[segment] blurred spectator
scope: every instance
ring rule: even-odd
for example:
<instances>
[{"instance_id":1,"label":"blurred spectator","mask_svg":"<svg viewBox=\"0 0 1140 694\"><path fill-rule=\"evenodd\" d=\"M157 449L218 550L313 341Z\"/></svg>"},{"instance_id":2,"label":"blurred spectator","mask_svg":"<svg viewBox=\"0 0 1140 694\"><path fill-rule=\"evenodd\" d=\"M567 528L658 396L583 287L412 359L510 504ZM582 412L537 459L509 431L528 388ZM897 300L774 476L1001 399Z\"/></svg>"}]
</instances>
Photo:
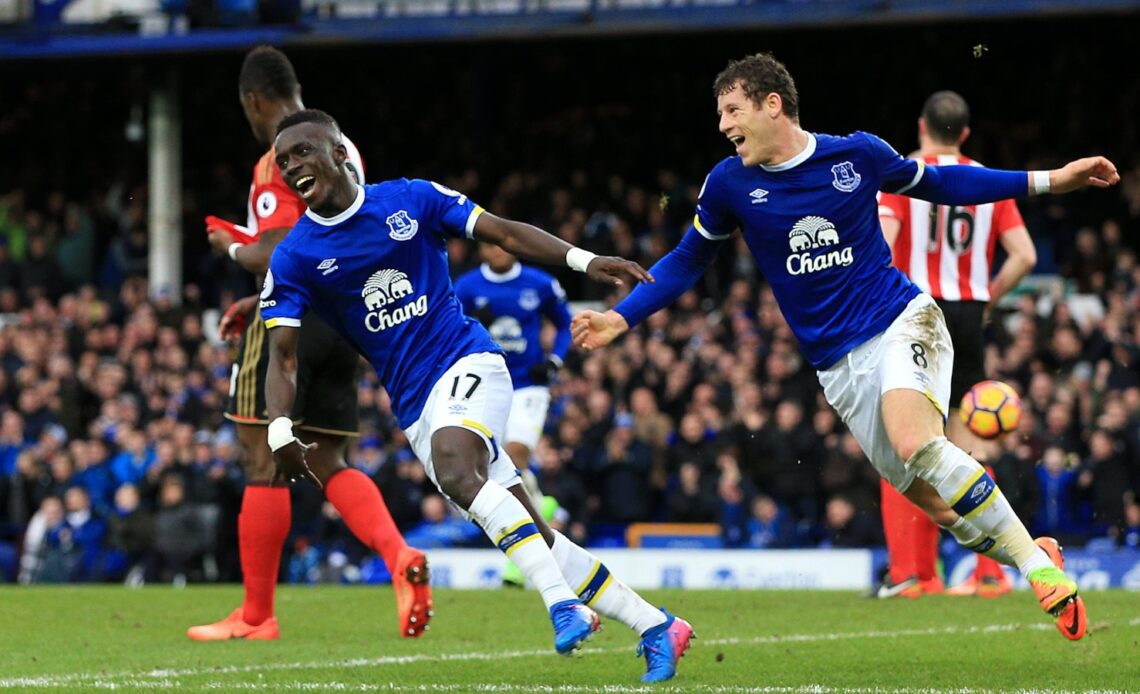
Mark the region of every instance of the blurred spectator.
<instances>
[{"instance_id":1,"label":"blurred spectator","mask_svg":"<svg viewBox=\"0 0 1140 694\"><path fill-rule=\"evenodd\" d=\"M681 420L675 441L671 442L668 451L668 471L670 475L677 475L685 463L693 463L697 468L699 473L710 474L715 470L716 450L714 442L701 418L695 414L686 414Z\"/></svg>"},{"instance_id":2,"label":"blurred spectator","mask_svg":"<svg viewBox=\"0 0 1140 694\"><path fill-rule=\"evenodd\" d=\"M667 512L666 521L680 523L704 523L715 522L719 520L717 496L712 490L708 481L702 479L702 469L696 462L685 462L680 465L677 487L670 494L667 500Z\"/></svg>"},{"instance_id":3,"label":"blurred spectator","mask_svg":"<svg viewBox=\"0 0 1140 694\"><path fill-rule=\"evenodd\" d=\"M401 448L392 455L373 478L377 482L391 514L398 527L405 532L423 520L422 511L426 488L434 488L428 480L422 465L409 448Z\"/></svg>"},{"instance_id":4,"label":"blurred spectator","mask_svg":"<svg viewBox=\"0 0 1140 694\"><path fill-rule=\"evenodd\" d=\"M117 427L115 437L122 446L122 450L112 458L109 464L113 476L118 484L132 483L137 484L141 482L149 469L156 459L154 451L148 444L145 433L128 427Z\"/></svg>"},{"instance_id":5,"label":"blurred spectator","mask_svg":"<svg viewBox=\"0 0 1140 694\"><path fill-rule=\"evenodd\" d=\"M1037 471L1041 494L1041 507L1032 530L1033 535L1045 535L1071 537L1076 529L1074 490L1076 486L1077 473L1073 468L1075 455L1066 453L1064 449L1058 446L1052 445L1045 449L1042 459Z\"/></svg>"},{"instance_id":6,"label":"blurred spectator","mask_svg":"<svg viewBox=\"0 0 1140 694\"><path fill-rule=\"evenodd\" d=\"M1119 537L1124 521L1125 499L1130 496L1128 470L1119 449L1119 445L1109 432L1103 429L1095 429L1089 438L1089 453L1078 473L1077 486L1090 505L1091 515L1091 529L1094 534Z\"/></svg>"},{"instance_id":7,"label":"blurred spectator","mask_svg":"<svg viewBox=\"0 0 1140 694\"><path fill-rule=\"evenodd\" d=\"M842 496L836 496L828 500L825 510L825 524L824 535L820 547L850 548L875 546L883 543L881 524L878 519L857 510L850 500Z\"/></svg>"},{"instance_id":8,"label":"blurred spectator","mask_svg":"<svg viewBox=\"0 0 1140 694\"><path fill-rule=\"evenodd\" d=\"M544 490L546 495L556 500L567 519L568 536L576 542L584 541L587 537L586 524L589 520L588 509L588 493L586 487L578 473L566 466L558 449L554 447L549 437L542 437L535 451L539 469L536 475L540 489Z\"/></svg>"},{"instance_id":9,"label":"blurred spectator","mask_svg":"<svg viewBox=\"0 0 1140 694\"><path fill-rule=\"evenodd\" d=\"M803 405L797 400L784 400L777 405L774 420L768 424L765 433L765 455L773 460L774 479L757 481L761 489L773 494L781 504L791 509L798 519L809 521L819 517L820 472L822 465L823 450L812 429L803 420Z\"/></svg>"},{"instance_id":10,"label":"blurred spectator","mask_svg":"<svg viewBox=\"0 0 1140 694\"><path fill-rule=\"evenodd\" d=\"M154 537L154 523L152 515L142 507L138 488L130 484L124 484L115 491L114 508L107 516L108 522L107 552L102 569L102 579L121 580L131 572L136 572L135 583L141 583L142 577L137 576L152 559L151 554Z\"/></svg>"},{"instance_id":11,"label":"blurred spectator","mask_svg":"<svg viewBox=\"0 0 1140 694\"><path fill-rule=\"evenodd\" d=\"M482 530L475 524L463 518L438 494L429 494L424 497L422 503L422 513L423 521L405 533L405 538L409 545L424 549L450 547L461 547L483 545L486 537Z\"/></svg>"},{"instance_id":12,"label":"blurred spectator","mask_svg":"<svg viewBox=\"0 0 1140 694\"><path fill-rule=\"evenodd\" d=\"M632 420L627 414L617 418L614 429L606 436L604 451L591 477L593 494L597 500L591 504L597 506L596 519L608 522L625 523L652 520L655 512L653 494L648 480L652 462L650 448L633 437Z\"/></svg>"},{"instance_id":13,"label":"blurred spectator","mask_svg":"<svg viewBox=\"0 0 1140 694\"><path fill-rule=\"evenodd\" d=\"M172 581L177 585L183 585L197 572L197 578L201 579L203 563L213 547L216 533L208 515L202 509L186 502L184 483L178 475L168 475L163 478L159 488L158 507L154 519L154 542L155 562L151 574L152 579L165 582Z\"/></svg>"},{"instance_id":14,"label":"blurred spectator","mask_svg":"<svg viewBox=\"0 0 1140 694\"><path fill-rule=\"evenodd\" d=\"M1136 549L1140 549L1140 504L1133 501L1126 505L1125 512L1125 523L1121 533L1120 544L1125 547Z\"/></svg>"},{"instance_id":15,"label":"blurred spectator","mask_svg":"<svg viewBox=\"0 0 1140 694\"><path fill-rule=\"evenodd\" d=\"M720 472L716 487L719 504L718 519L722 528L722 541L726 547L740 547L747 541L748 536L749 504L755 492L751 485L742 475L736 458L730 452L719 455L717 464Z\"/></svg>"},{"instance_id":16,"label":"blurred spectator","mask_svg":"<svg viewBox=\"0 0 1140 694\"><path fill-rule=\"evenodd\" d=\"M48 536L50 532L61 527L64 522L64 508L62 500L56 496L47 496L41 502L38 508L29 521L25 535L20 565L19 581L23 584L58 581L65 579L61 560L57 557L53 562L56 566L50 569L45 581L44 576L45 558L48 552Z\"/></svg>"},{"instance_id":17,"label":"blurred spectator","mask_svg":"<svg viewBox=\"0 0 1140 694\"><path fill-rule=\"evenodd\" d=\"M752 501L750 507L750 515L747 521L747 547L758 549L770 548L774 549L791 547L796 544L795 523L791 521L787 512L779 507L775 500L766 495L758 495Z\"/></svg>"}]
</instances>

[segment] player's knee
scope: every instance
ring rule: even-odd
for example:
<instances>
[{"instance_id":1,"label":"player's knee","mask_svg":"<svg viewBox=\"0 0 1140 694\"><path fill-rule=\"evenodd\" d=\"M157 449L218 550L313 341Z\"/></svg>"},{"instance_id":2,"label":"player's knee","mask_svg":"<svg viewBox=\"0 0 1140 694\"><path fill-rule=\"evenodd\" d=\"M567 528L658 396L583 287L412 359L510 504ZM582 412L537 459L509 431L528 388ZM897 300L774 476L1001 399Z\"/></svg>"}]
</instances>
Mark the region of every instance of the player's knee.
<instances>
[{"instance_id":1,"label":"player's knee","mask_svg":"<svg viewBox=\"0 0 1140 694\"><path fill-rule=\"evenodd\" d=\"M939 437L931 436L925 433L916 431L914 432L904 432L896 436L892 443L898 457L905 462L908 468L915 464L920 464L926 459L918 454L936 441Z\"/></svg>"},{"instance_id":2,"label":"player's knee","mask_svg":"<svg viewBox=\"0 0 1140 694\"><path fill-rule=\"evenodd\" d=\"M480 459L486 457L486 450L481 439L467 431L470 436L442 435L438 431L432 442L432 459L435 476L441 490L463 508L468 508L486 481L485 466L479 466Z\"/></svg>"}]
</instances>

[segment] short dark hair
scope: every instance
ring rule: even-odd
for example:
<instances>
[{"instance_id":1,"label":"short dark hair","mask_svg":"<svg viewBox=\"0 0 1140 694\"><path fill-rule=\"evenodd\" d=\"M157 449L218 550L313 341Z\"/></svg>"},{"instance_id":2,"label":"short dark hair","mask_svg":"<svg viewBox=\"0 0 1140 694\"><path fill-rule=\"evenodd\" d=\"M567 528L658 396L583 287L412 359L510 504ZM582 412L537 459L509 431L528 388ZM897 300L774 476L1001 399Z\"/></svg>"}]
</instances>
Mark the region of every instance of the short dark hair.
<instances>
[{"instance_id":1,"label":"short dark hair","mask_svg":"<svg viewBox=\"0 0 1140 694\"><path fill-rule=\"evenodd\" d=\"M737 60L730 61L727 67L718 74L713 85L714 96L718 97L729 92L740 82L746 96L758 106L766 95L774 92L782 98L784 114L794 121L798 121L799 114L798 101L798 93L793 79L784 64L779 61L770 53L759 53Z\"/></svg>"},{"instance_id":2,"label":"short dark hair","mask_svg":"<svg viewBox=\"0 0 1140 694\"><path fill-rule=\"evenodd\" d=\"M933 93L925 102L921 114L926 124L927 132L930 137L941 144L956 144L969 123L969 108L964 98L955 92L946 90Z\"/></svg>"},{"instance_id":3,"label":"short dark hair","mask_svg":"<svg viewBox=\"0 0 1140 694\"><path fill-rule=\"evenodd\" d=\"M275 100L285 100L293 97L300 87L292 64L283 52L271 46L261 45L251 50L244 59L239 78L239 89L242 94L253 92Z\"/></svg>"},{"instance_id":4,"label":"short dark hair","mask_svg":"<svg viewBox=\"0 0 1140 694\"><path fill-rule=\"evenodd\" d=\"M315 123L322 124L332 129L338 136L341 132L339 125L333 117L324 111L317 109L306 109L289 114L281 119L276 128L276 134L279 135L286 129L293 126L304 123Z\"/></svg>"}]
</instances>

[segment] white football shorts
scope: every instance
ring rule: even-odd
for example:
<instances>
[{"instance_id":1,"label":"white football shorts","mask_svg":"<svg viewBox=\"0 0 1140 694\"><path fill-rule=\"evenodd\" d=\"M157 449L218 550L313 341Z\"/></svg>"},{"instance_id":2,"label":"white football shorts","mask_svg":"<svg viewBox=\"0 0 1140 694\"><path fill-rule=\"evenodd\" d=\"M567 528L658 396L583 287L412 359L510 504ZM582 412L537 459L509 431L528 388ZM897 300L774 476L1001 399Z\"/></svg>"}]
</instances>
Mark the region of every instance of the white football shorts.
<instances>
[{"instance_id":1,"label":"white football shorts","mask_svg":"<svg viewBox=\"0 0 1140 694\"><path fill-rule=\"evenodd\" d=\"M543 432L551 398L549 388L545 386L530 386L515 390L507 423L505 443L513 442L522 444L534 451Z\"/></svg>"},{"instance_id":2,"label":"white football shorts","mask_svg":"<svg viewBox=\"0 0 1140 694\"><path fill-rule=\"evenodd\" d=\"M817 373L827 400L850 430L877 471L900 492L908 489L915 477L896 453L888 438L881 411L882 394L890 390L905 388L924 393L945 418L948 412L953 364L953 347L942 311L929 295L923 294L914 298L885 331L856 347L829 369Z\"/></svg>"},{"instance_id":3,"label":"white football shorts","mask_svg":"<svg viewBox=\"0 0 1140 694\"><path fill-rule=\"evenodd\" d=\"M512 400L513 385L503 357L492 353L478 353L465 356L456 361L433 386L419 419L405 430L413 451L424 466L428 477L439 488L431 453L431 440L433 433L444 427L460 427L479 435L484 441L490 454L488 478L506 487L519 483L518 473L510 458L501 447Z\"/></svg>"}]
</instances>

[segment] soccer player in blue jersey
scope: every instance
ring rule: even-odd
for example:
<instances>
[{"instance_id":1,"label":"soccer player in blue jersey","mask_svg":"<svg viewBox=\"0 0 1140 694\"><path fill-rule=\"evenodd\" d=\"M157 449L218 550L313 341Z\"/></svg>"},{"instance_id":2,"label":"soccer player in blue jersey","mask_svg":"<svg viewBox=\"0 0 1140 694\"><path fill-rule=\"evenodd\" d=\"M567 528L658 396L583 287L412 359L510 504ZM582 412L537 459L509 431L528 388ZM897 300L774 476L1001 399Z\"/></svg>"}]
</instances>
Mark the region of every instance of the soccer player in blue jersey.
<instances>
[{"instance_id":1,"label":"soccer player in blue jersey","mask_svg":"<svg viewBox=\"0 0 1140 694\"><path fill-rule=\"evenodd\" d=\"M648 662L644 682L671 679L693 633L688 623L652 606L618 580L596 558L549 527L530 504L514 465L501 447L513 390L503 353L480 323L464 315L450 282L445 244L452 237L466 237L497 244L515 255L546 264L565 264L603 282L652 281L638 264L617 258L594 256L536 228L488 214L460 193L427 181L402 179L361 187L346 169L347 153L335 120L321 111L303 111L284 118L277 127L276 162L286 182L306 203L308 210L273 252L259 305L270 335L270 357L265 392L270 421L268 437L280 478L316 480L304 460L307 447L294 436L288 415L296 393L297 341L302 316L311 309L370 360L391 398L393 411L427 473L440 490L472 517L540 592L554 622L556 651L571 653L599 627L596 610L629 626L642 636L639 650Z\"/></svg>"},{"instance_id":2,"label":"soccer player in blue jersey","mask_svg":"<svg viewBox=\"0 0 1140 694\"><path fill-rule=\"evenodd\" d=\"M459 277L455 283L455 291L465 313L479 320L488 330L503 352L515 391L506 424L505 449L517 468L535 509L542 509L543 497L529 463L543 430L550 402L550 382L562 364L571 344L570 324L572 318L567 306L565 293L555 278L539 269L522 265L515 257L495 244L479 243L479 252L483 262L480 267ZM516 565L508 561L502 576L504 585L522 586L525 580ZM540 343L544 317L557 329L551 353L547 354Z\"/></svg>"},{"instance_id":3,"label":"soccer player in blue jersey","mask_svg":"<svg viewBox=\"0 0 1140 694\"><path fill-rule=\"evenodd\" d=\"M466 314L481 320L504 353L514 388L514 394L507 422L505 448L520 473L537 508L542 497L533 474L529 469L530 456L541 436L550 402L549 384L561 366L571 344L571 315L567 305L565 292L554 277L536 268L524 266L512 255L495 244L481 243L478 248L483 261L480 267L461 276L455 283L455 292ZM557 330L550 354L543 349L540 336L544 319L550 321Z\"/></svg>"},{"instance_id":4,"label":"soccer player in blue jersey","mask_svg":"<svg viewBox=\"0 0 1140 694\"><path fill-rule=\"evenodd\" d=\"M968 205L1049 192L1064 193L1088 186L1106 187L1119 181L1115 166L1103 157L1080 159L1053 171L1001 171L972 166L932 166L902 157L881 139L862 131L843 137L808 132L800 126L796 85L784 65L766 53L731 62L714 81L720 130L735 147L736 155L717 164L700 191L694 222L678 246L652 268L655 284L639 286L611 311L580 313L571 325L576 344L588 350L602 347L677 298L696 281L737 227L767 279L805 357L815 366L826 396L882 476L966 547L1018 568L1036 592L1041 607L1055 618L1060 633L1073 640L1083 637L1087 618L1076 585L1060 569L1061 555L1036 544L983 467L944 436L954 352L941 310L894 266L878 222L876 194L881 190L950 205Z\"/></svg>"}]
</instances>

